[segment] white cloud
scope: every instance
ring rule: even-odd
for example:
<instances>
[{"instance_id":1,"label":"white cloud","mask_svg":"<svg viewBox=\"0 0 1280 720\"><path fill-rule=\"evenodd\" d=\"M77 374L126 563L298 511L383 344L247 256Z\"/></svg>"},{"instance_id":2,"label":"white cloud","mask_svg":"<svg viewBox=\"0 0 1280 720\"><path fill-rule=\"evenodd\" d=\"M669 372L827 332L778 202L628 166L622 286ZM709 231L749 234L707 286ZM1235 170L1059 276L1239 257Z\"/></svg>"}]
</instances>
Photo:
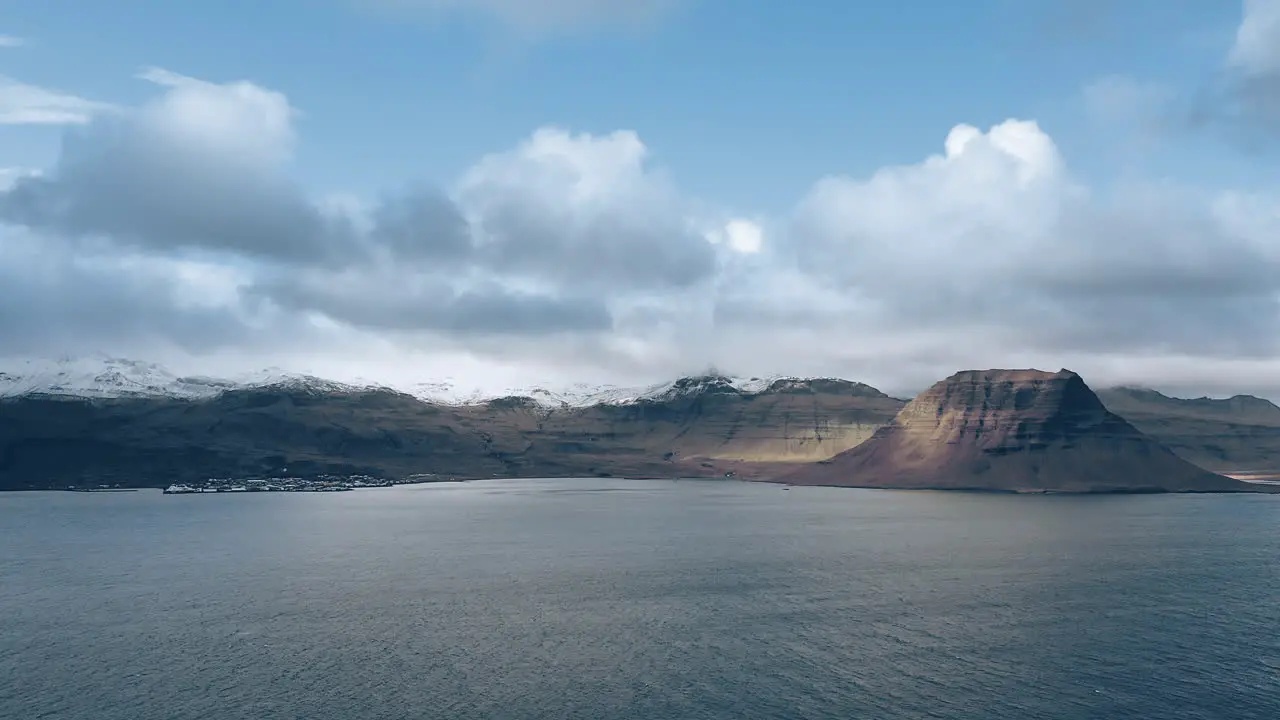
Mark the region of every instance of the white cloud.
<instances>
[{"instance_id":1,"label":"white cloud","mask_svg":"<svg viewBox=\"0 0 1280 720\"><path fill-rule=\"evenodd\" d=\"M74 125L88 123L95 115L113 109L108 104L91 101L69 94L37 86L26 84L5 76L0 76L0 125Z\"/></svg>"},{"instance_id":2,"label":"white cloud","mask_svg":"<svg viewBox=\"0 0 1280 720\"><path fill-rule=\"evenodd\" d=\"M146 68L138 76L167 89L165 95L141 109L138 120L145 132L167 143L184 148L200 148L211 155L248 166L278 166L291 158L294 141L293 119L297 113L282 93L268 90L247 81L218 84L192 78L159 68Z\"/></svg>"},{"instance_id":3,"label":"white cloud","mask_svg":"<svg viewBox=\"0 0 1280 720\"><path fill-rule=\"evenodd\" d=\"M726 246L736 252L745 255L753 255L761 252L765 243L765 231L759 222L742 218L735 218L728 221L722 226L714 228L707 233L707 239L713 244Z\"/></svg>"},{"instance_id":4,"label":"white cloud","mask_svg":"<svg viewBox=\"0 0 1280 720\"><path fill-rule=\"evenodd\" d=\"M1280 0L1243 0L1243 16L1228 56L1228 62L1250 76L1269 76L1280 75Z\"/></svg>"},{"instance_id":5,"label":"white cloud","mask_svg":"<svg viewBox=\"0 0 1280 720\"><path fill-rule=\"evenodd\" d=\"M0 35L0 48L16 48L25 46L27 43L25 39L17 36L9 35Z\"/></svg>"},{"instance_id":6,"label":"white cloud","mask_svg":"<svg viewBox=\"0 0 1280 720\"><path fill-rule=\"evenodd\" d=\"M25 168L6 168L0 167L0 192L9 190L16 183L21 179L25 177L34 177L40 175L37 171Z\"/></svg>"},{"instance_id":7,"label":"white cloud","mask_svg":"<svg viewBox=\"0 0 1280 720\"><path fill-rule=\"evenodd\" d=\"M576 135L558 128L540 129L512 151L484 157L463 176L455 194L478 232L478 249L492 266L557 282L588 286L686 286L704 278L712 271L714 256L706 240L688 228L685 202L667 179L648 165L648 150L633 131L619 131L606 136Z\"/></svg>"},{"instance_id":8,"label":"white cloud","mask_svg":"<svg viewBox=\"0 0 1280 720\"><path fill-rule=\"evenodd\" d=\"M742 336L763 338L762 321L793 331L806 325L823 328L818 350L807 348L805 354L841 355L873 376L917 375L944 374L948 367L1012 364L1019 357L1042 364L1113 368L1115 357L1140 365L1148 359L1173 354L1201 357L1207 364L1231 357L1275 358L1280 352L1280 248L1273 239L1280 230L1279 199L1267 196L1204 195L1163 185L1133 185L1103 195L1073 178L1051 139L1036 124L1011 120L983 132L962 124L949 133L944 152L917 164L882 169L868 178L834 177L819 181L796 209L787 241L803 277L826 289L806 303L794 282L789 296L744 292L721 298L721 323L738 327ZM760 350L783 354L776 343Z\"/></svg>"},{"instance_id":9,"label":"white cloud","mask_svg":"<svg viewBox=\"0 0 1280 720\"><path fill-rule=\"evenodd\" d=\"M9 352L107 351L150 358L175 346L209 362L305 365L367 376L499 368L503 378L648 380L714 366L747 373L836 374L908 392L964 366L1071 366L1101 383L1142 375L1150 384L1201 385L1213 369L1245 372L1237 389L1280 393L1280 349L1280 199L1265 192L1202 192L1154 182L1094 189L1075 176L1055 141L1035 122L1012 119L984 130L961 123L939 138L940 152L861 176L818 179L785 217L725 212L682 194L635 131L595 135L545 127L508 149L479 158L450 188L396 188L382 198L308 197L290 179L297 113L284 95L247 81L215 83L149 69L158 94L146 104L101 117L68 138L60 161L0 192L0 325Z\"/></svg>"},{"instance_id":10,"label":"white cloud","mask_svg":"<svg viewBox=\"0 0 1280 720\"><path fill-rule=\"evenodd\" d=\"M1070 183L1054 143L1035 123L1011 120L985 133L969 125L957 125L946 137L944 154L928 157L920 164L885 168L866 179L835 177L820 180L801 203L793 220L792 245L804 269L815 275L859 287L897 287L930 281L936 272L955 275L989 267L1023 262L1065 206L1086 191Z\"/></svg>"}]
</instances>

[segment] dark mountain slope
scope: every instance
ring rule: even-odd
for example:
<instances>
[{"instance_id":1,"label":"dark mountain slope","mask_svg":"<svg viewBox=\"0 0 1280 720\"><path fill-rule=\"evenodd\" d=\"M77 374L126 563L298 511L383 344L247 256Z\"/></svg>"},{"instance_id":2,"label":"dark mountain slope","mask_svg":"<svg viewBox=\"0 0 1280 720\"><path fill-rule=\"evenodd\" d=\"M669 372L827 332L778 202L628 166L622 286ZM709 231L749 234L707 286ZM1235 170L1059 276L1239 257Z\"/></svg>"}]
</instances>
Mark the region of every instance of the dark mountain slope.
<instances>
[{"instance_id":1,"label":"dark mountain slope","mask_svg":"<svg viewBox=\"0 0 1280 720\"><path fill-rule=\"evenodd\" d=\"M84 399L61 396L26 396L0 400L0 490L96 484L151 486L229 476L342 474L360 473L399 478L419 473L448 477L618 475L666 477L731 473L757 478L850 448L894 415L903 403L860 384L841 381L780 381L761 393L740 392L721 377L683 379L664 395L628 403L549 409L528 398L504 398L466 406L431 404L391 390L343 391L294 384L231 390L209 399L148 398Z\"/></svg>"},{"instance_id":2,"label":"dark mountain slope","mask_svg":"<svg viewBox=\"0 0 1280 720\"><path fill-rule=\"evenodd\" d=\"M1099 397L1108 409L1125 418L1141 431L1157 440L1185 459L1214 472L1236 473L1280 474L1280 407L1265 399L1244 395L1223 399L1200 398L1184 399L1169 397L1153 390L1134 388L1110 388L1098 392Z\"/></svg>"}]
</instances>

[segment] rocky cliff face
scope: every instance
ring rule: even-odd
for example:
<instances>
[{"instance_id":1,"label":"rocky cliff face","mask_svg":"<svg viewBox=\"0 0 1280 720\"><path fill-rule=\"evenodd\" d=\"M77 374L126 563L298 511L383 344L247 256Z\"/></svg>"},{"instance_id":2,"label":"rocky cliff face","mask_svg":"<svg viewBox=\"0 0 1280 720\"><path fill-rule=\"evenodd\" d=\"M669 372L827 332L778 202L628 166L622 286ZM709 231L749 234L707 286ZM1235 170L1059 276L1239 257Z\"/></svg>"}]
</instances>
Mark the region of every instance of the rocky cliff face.
<instances>
[{"instance_id":1,"label":"rocky cliff face","mask_svg":"<svg viewBox=\"0 0 1280 720\"><path fill-rule=\"evenodd\" d=\"M866 442L827 461L808 466L782 478L791 483L872 487L1084 492L1257 491L1261 488L1210 473L1181 459L1107 409L1077 374L1064 370L1054 373L1031 370L962 371L935 385L910 402L892 421L878 430Z\"/></svg>"},{"instance_id":2,"label":"rocky cliff face","mask_svg":"<svg viewBox=\"0 0 1280 720\"><path fill-rule=\"evenodd\" d=\"M641 431L668 451L683 459L759 463L798 463L827 459L862 442L900 410L903 403L863 384L839 380L788 380L776 382L760 392L731 391L715 384L715 391L685 394L660 401L644 401L618 406L599 406L584 416L592 425L605 426L617 432Z\"/></svg>"}]
</instances>

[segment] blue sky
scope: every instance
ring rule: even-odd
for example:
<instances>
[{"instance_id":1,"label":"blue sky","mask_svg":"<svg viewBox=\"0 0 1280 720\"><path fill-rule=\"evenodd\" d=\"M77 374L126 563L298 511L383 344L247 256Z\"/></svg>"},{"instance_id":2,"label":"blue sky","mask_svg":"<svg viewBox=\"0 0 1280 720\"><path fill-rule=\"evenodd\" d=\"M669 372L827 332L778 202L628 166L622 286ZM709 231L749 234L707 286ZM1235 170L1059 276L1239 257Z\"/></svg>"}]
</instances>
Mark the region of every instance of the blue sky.
<instances>
[{"instance_id":1,"label":"blue sky","mask_svg":"<svg viewBox=\"0 0 1280 720\"><path fill-rule=\"evenodd\" d=\"M936 151L945 132L958 121L985 127L1011 117L1035 117L1058 141L1080 171L1100 175L1115 171L1113 138L1090 133L1080 93L1090 83L1114 73L1190 89L1204 83L1218 65L1239 21L1239 8L1221 0L1182 0L1066 3L1047 0L930 1L859 3L825 0L773 3L690 0L640 26L625 22L574 29L552 28L533 37L484 14L377 9L357 0L192 0L184 2L44 0L6 7L7 32L32 40L29 48L2 56L4 73L93 99L139 102L151 90L131 77L140 67L157 66L211 81L249 80L284 92L305 115L298 122L303 139L295 172L319 191L376 192L411 179L447 182L483 153L508 146L536 127L552 123L591 133L633 128L690 193L730 205L780 210L795 200L815 178L832 173L862 174ZM46 162L56 146L56 131L25 132L35 143L20 158ZM1250 172L1246 162L1210 161L1213 173ZM1193 169L1165 159L1172 171Z\"/></svg>"},{"instance_id":2,"label":"blue sky","mask_svg":"<svg viewBox=\"0 0 1280 720\"><path fill-rule=\"evenodd\" d=\"M207 372L279 365L335 375L426 380L446 372L474 384L541 380L648 381L715 366L746 374L832 374L911 391L959 367L1070 366L1098 382L1134 382L1190 391L1280 391L1280 189L1272 170L1280 107L1280 0L1021 0L744 3L725 0L117 0L5 3L0 37L0 238L0 326L15 357L98 351L154 358Z\"/></svg>"}]
</instances>

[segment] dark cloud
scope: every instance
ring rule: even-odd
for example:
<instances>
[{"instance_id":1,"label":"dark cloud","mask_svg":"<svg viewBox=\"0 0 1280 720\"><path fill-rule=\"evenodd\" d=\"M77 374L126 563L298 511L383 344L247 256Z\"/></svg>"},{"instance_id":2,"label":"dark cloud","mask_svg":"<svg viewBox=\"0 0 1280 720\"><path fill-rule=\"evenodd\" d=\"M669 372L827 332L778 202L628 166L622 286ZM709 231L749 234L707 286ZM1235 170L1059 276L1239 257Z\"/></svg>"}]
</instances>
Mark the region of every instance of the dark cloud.
<instances>
[{"instance_id":1,"label":"dark cloud","mask_svg":"<svg viewBox=\"0 0 1280 720\"><path fill-rule=\"evenodd\" d=\"M1274 149L1276 139L1280 136L1280 72L1249 75L1230 69L1217 74L1214 80L1198 90L1183 103L1173 106L1174 121L1191 130L1217 132L1238 149L1255 154Z\"/></svg>"},{"instance_id":2,"label":"dark cloud","mask_svg":"<svg viewBox=\"0 0 1280 720\"><path fill-rule=\"evenodd\" d=\"M249 297L267 299L291 310L320 312L335 320L362 328L397 331L435 331L464 336L501 334L540 335L570 332L602 332L612 327L612 317L601 299L586 297L559 297L548 294L512 291L492 284L474 289L456 290L446 283L432 280L425 285L413 276L380 275L333 277L320 275L306 278L288 278L258 285L248 291Z\"/></svg>"},{"instance_id":3,"label":"dark cloud","mask_svg":"<svg viewBox=\"0 0 1280 720\"><path fill-rule=\"evenodd\" d=\"M85 352L111 348L150 348L175 345L196 353L212 351L231 345L252 345L273 335L278 341L290 335L291 328L254 328L224 304L198 301L172 264L119 255L89 252L0 225L0 330L4 354L60 355L69 352Z\"/></svg>"},{"instance_id":4,"label":"dark cloud","mask_svg":"<svg viewBox=\"0 0 1280 720\"><path fill-rule=\"evenodd\" d=\"M684 288L710 276L715 268L715 250L703 237L675 223L676 218L646 217L643 207L628 208L622 212L604 212L584 218L562 215L531 198L509 195L493 198L486 205L478 227L485 240L478 252L483 263L505 273L526 274L564 284L598 288L638 287L643 288Z\"/></svg>"},{"instance_id":5,"label":"dark cloud","mask_svg":"<svg viewBox=\"0 0 1280 720\"><path fill-rule=\"evenodd\" d=\"M168 147L127 127L107 130L94 129L79 152L68 153L48 175L21 178L6 192L0 193L0 220L53 234L77 237L107 237L121 245L160 251L192 249L227 252L265 260L302 264L333 264L356 260L364 251L348 221L327 217L284 180L251 173L186 148Z\"/></svg>"},{"instance_id":6,"label":"dark cloud","mask_svg":"<svg viewBox=\"0 0 1280 720\"><path fill-rule=\"evenodd\" d=\"M1176 108L1176 120L1195 129L1209 129L1223 133L1238 147L1254 152L1273 149L1280 132L1280 4L1270 0L1243 0L1241 18L1223 65L1206 84L1194 91L1184 104Z\"/></svg>"},{"instance_id":7,"label":"dark cloud","mask_svg":"<svg viewBox=\"0 0 1280 720\"><path fill-rule=\"evenodd\" d=\"M373 225L370 237L374 244L389 251L393 256L411 261L453 264L471 261L474 249L471 228L456 204L442 192L430 188L420 187L399 195L385 198L374 210L372 216Z\"/></svg>"},{"instance_id":8,"label":"dark cloud","mask_svg":"<svg viewBox=\"0 0 1280 720\"><path fill-rule=\"evenodd\" d=\"M283 96L247 83L215 84L152 69L143 76L167 89L161 97L140 109L101 119L81 132L66 135L59 163L42 174L20 177L0 195L0 220L75 254L214 262L238 270L238 286L220 288L232 298L222 307L203 310L189 334L167 324L166 314L133 307L145 293L163 307L177 304L164 282L116 264L80 281L85 290L58 298L69 308L99 292L107 301L84 312L105 333L132 334L132 323L188 341L237 344L236 333L251 325L238 318L286 315L303 327L308 315L320 314L345 325L375 331L420 332L467 337L510 335L526 336L605 333L614 326L609 302L620 295L689 285L712 274L715 258L706 239L688 230L674 196L642 167L643 146L629 134L599 138L544 131L512 152L490 156L469 175L462 204L442 191L418 186L386 196L366 213L321 208L306 197L284 172L292 147L291 109ZM35 301L54 287L13 284L10 296ZM10 328L29 334L37 327L9 313ZM588 203L572 204L585 186L593 193Z\"/></svg>"}]
</instances>

